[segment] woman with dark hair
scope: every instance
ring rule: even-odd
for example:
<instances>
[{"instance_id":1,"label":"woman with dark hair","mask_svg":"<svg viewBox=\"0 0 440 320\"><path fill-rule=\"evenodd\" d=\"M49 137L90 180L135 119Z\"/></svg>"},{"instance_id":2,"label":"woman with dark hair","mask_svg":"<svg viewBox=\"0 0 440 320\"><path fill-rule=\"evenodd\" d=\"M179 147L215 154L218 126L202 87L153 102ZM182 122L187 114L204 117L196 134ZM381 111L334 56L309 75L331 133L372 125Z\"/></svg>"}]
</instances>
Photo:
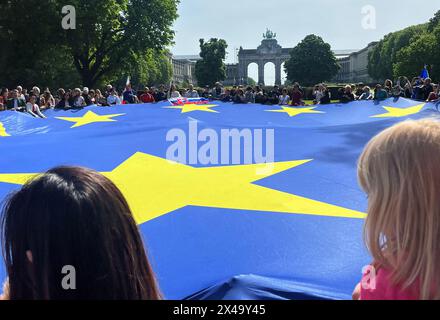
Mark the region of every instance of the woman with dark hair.
<instances>
[{"instance_id":1,"label":"woman with dark hair","mask_svg":"<svg viewBox=\"0 0 440 320\"><path fill-rule=\"evenodd\" d=\"M121 192L109 179L94 171L75 167L58 167L28 182L23 188L8 199L4 209L2 223L2 242L6 268L9 278L5 287L6 299L17 300L154 300L161 298L152 269L150 265L136 224L127 202ZM74 289L63 286L67 274L63 273L66 267L75 270Z\"/></svg>"}]
</instances>

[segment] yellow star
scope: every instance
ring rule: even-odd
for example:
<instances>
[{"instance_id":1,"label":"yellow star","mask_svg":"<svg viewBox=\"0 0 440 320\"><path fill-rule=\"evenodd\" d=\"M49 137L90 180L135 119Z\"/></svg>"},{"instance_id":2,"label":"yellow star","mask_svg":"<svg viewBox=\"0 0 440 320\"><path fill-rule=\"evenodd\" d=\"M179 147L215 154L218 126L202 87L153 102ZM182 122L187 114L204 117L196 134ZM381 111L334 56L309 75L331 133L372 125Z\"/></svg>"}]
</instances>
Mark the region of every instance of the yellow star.
<instances>
[{"instance_id":1,"label":"yellow star","mask_svg":"<svg viewBox=\"0 0 440 320\"><path fill-rule=\"evenodd\" d=\"M180 113L187 113L195 111L202 111L207 112L218 113L218 111L212 110L209 108L215 107L218 105L213 105L189 104L184 104L184 105L165 107L163 108L168 109L179 109L183 111Z\"/></svg>"},{"instance_id":2,"label":"yellow star","mask_svg":"<svg viewBox=\"0 0 440 320\"><path fill-rule=\"evenodd\" d=\"M387 112L387 113L371 116L371 118L379 118L398 117L402 117L418 113L422 110L425 105L424 103L412 107L406 108L400 108L390 107L384 106L383 108L388 111Z\"/></svg>"},{"instance_id":3,"label":"yellow star","mask_svg":"<svg viewBox=\"0 0 440 320\"><path fill-rule=\"evenodd\" d=\"M265 164L196 168L181 164L143 153L136 153L112 171L102 173L117 185L126 197L134 214L136 221L140 224L187 206L208 207L253 211L271 212L353 218L364 218L365 214L360 212L306 198L280 191L260 186L253 183L262 179L310 162L312 160L305 160L274 163L271 172L262 169L267 168ZM0 182L16 184L23 184L36 174L0 174Z\"/></svg>"},{"instance_id":4,"label":"yellow star","mask_svg":"<svg viewBox=\"0 0 440 320\"><path fill-rule=\"evenodd\" d=\"M122 116L126 114L119 114L103 115L99 115L89 110L86 114L81 117L56 117L56 119L64 120L67 121L75 123L71 128L74 128L98 122L114 122L117 121L111 118Z\"/></svg>"},{"instance_id":5,"label":"yellow star","mask_svg":"<svg viewBox=\"0 0 440 320\"><path fill-rule=\"evenodd\" d=\"M1 122L0 123L0 137L7 137L11 136L6 132L6 130Z\"/></svg>"},{"instance_id":6,"label":"yellow star","mask_svg":"<svg viewBox=\"0 0 440 320\"><path fill-rule=\"evenodd\" d=\"M317 114L321 114L325 113L325 112L314 110L318 107L305 107L301 108L289 107L282 106L282 109L270 110L264 110L268 112L286 113L291 117L293 117L302 114L310 113Z\"/></svg>"}]
</instances>

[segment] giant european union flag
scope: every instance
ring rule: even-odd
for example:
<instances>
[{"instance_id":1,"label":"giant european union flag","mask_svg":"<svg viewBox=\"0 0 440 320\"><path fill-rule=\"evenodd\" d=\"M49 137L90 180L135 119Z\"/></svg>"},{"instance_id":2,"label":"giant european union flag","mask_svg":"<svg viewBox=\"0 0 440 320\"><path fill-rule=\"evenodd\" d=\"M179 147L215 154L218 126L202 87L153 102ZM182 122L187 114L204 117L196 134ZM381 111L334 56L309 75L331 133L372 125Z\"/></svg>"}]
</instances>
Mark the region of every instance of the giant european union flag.
<instances>
[{"instance_id":1,"label":"giant european union flag","mask_svg":"<svg viewBox=\"0 0 440 320\"><path fill-rule=\"evenodd\" d=\"M0 198L17 189L31 176L58 165L78 165L92 168L106 175L118 185L127 198L139 224L163 293L167 299L286 299L317 298L348 299L361 276L362 268L371 261L361 239L367 200L357 185L356 162L365 144L378 132L408 118L416 119L436 114L435 105L403 99L379 102L368 101L300 108L276 106L228 104L215 101L173 105L169 102L146 105L128 105L109 108L93 107L75 111L46 111L47 119L36 119L22 113L0 112ZM166 160L170 130L180 129L184 133L195 121L199 130L208 129L220 135L221 129L274 129L275 157L271 170L264 170L261 164L224 165L178 164ZM0 281L5 277L4 266L0 263Z\"/></svg>"}]
</instances>

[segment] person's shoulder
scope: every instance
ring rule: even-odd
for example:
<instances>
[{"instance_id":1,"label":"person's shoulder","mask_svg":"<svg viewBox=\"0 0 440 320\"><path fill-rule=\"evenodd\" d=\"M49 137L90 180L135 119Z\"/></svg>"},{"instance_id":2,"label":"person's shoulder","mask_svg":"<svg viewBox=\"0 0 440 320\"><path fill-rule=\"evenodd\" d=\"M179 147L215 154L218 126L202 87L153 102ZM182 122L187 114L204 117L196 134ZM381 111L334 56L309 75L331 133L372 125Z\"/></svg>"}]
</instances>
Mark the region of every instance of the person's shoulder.
<instances>
[{"instance_id":1,"label":"person's shoulder","mask_svg":"<svg viewBox=\"0 0 440 320\"><path fill-rule=\"evenodd\" d=\"M361 289L360 296L361 300L418 300L418 283L416 282L412 285L408 287L405 287L400 284L396 284L393 279L394 275L393 271L385 267L376 265L366 269L361 282Z\"/></svg>"}]
</instances>

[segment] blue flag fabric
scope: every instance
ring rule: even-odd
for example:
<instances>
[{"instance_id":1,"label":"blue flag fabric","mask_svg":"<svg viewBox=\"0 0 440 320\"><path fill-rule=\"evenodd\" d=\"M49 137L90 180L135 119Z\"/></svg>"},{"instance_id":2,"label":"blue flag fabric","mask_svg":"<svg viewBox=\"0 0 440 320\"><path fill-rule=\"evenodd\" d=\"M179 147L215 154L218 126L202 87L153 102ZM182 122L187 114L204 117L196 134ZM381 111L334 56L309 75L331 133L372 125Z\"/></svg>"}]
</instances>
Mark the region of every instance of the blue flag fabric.
<instances>
[{"instance_id":1,"label":"blue flag fabric","mask_svg":"<svg viewBox=\"0 0 440 320\"><path fill-rule=\"evenodd\" d=\"M365 194L358 187L356 171L357 160L364 146L375 134L400 121L437 115L436 106L402 98L397 100L390 99L380 102L367 101L299 108L248 104L244 105L207 101L178 101L141 105L126 105L109 108L94 107L73 111L46 111L47 119L36 119L25 114L8 111L0 113L0 198L19 188L29 177L58 165L78 165L92 168L107 175L120 187L127 198L138 222L162 291L167 299L208 299L212 298L293 299L305 298L350 299L352 290L361 278L362 268L371 262L361 237L367 202ZM202 139L194 145L189 136L196 125L197 131L220 137L223 129L251 130L257 140L256 130L274 130L274 165L266 168L261 165L188 163L177 165L165 160L178 136L186 136L185 146L202 150L207 141ZM5 278L4 264L0 262L0 281ZM243 142L240 146L242 161L246 150Z\"/></svg>"}]
</instances>

